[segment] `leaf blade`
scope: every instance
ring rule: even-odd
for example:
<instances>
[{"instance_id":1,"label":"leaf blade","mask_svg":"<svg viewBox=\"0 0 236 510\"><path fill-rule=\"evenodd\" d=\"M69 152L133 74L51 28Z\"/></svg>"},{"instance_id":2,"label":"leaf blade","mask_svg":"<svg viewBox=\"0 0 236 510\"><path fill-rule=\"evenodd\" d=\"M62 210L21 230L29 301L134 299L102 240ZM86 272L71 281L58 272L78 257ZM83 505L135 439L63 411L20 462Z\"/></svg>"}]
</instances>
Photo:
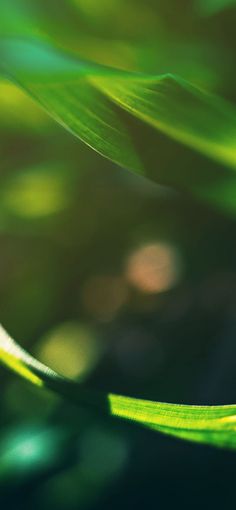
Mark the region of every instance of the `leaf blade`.
<instances>
[{"instance_id":1,"label":"leaf blade","mask_svg":"<svg viewBox=\"0 0 236 510\"><path fill-rule=\"evenodd\" d=\"M4 329L0 327L0 362L12 370L32 384L51 389L62 397L68 399L77 405L87 405L107 415L132 421L159 432L183 439L219 447L236 448L236 405L208 406L197 406L156 402L111 394L98 396L95 392L83 390L78 383L66 379L47 367L31 356L9 337Z\"/></svg>"},{"instance_id":2,"label":"leaf blade","mask_svg":"<svg viewBox=\"0 0 236 510\"><path fill-rule=\"evenodd\" d=\"M236 200L231 200L229 205L226 198L220 195L220 185L230 179L230 187L236 191L236 111L222 100L195 87L180 78L167 75L155 77L111 69L79 59L73 55L64 53L37 40L9 39L2 39L0 46L2 72L40 104L57 122L98 152L121 166L142 174L162 185L167 185L194 195L204 200L216 204L221 208L236 212ZM211 188L217 183L218 192L212 197ZM181 163L175 171L173 167L178 157Z\"/></svg>"}]
</instances>

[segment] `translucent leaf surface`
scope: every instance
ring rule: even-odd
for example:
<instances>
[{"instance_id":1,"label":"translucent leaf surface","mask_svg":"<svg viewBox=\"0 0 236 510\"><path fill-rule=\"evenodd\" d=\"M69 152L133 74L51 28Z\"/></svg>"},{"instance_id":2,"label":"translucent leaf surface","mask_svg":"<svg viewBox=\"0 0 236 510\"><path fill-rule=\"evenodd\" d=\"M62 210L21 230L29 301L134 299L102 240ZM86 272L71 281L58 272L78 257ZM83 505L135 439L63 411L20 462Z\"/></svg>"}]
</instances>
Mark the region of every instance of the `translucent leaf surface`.
<instances>
[{"instance_id":1,"label":"translucent leaf surface","mask_svg":"<svg viewBox=\"0 0 236 510\"><path fill-rule=\"evenodd\" d=\"M28 93L59 123L101 154L122 166L143 174L161 184L169 185L219 203L221 207L228 206L220 194L212 199L211 186L223 182L229 177L231 187L236 188L236 112L232 107L219 98L211 95L172 75L165 75L157 77L120 71L90 63L55 49L38 41L2 39L0 47L2 73ZM181 160L181 165L175 166L177 159ZM230 203L230 208L235 208L235 203ZM193 166L193 158L198 158L196 162ZM216 161L211 165L210 160Z\"/></svg>"},{"instance_id":2,"label":"translucent leaf surface","mask_svg":"<svg viewBox=\"0 0 236 510\"><path fill-rule=\"evenodd\" d=\"M3 328L0 328L0 359L2 363L33 384L51 389L63 397L80 406L89 406L103 413L135 422L154 430L180 438L221 447L236 448L236 405L210 406L199 406L170 404L132 398L112 394L104 395L85 390L77 383L64 378L32 357L10 338Z\"/></svg>"}]
</instances>

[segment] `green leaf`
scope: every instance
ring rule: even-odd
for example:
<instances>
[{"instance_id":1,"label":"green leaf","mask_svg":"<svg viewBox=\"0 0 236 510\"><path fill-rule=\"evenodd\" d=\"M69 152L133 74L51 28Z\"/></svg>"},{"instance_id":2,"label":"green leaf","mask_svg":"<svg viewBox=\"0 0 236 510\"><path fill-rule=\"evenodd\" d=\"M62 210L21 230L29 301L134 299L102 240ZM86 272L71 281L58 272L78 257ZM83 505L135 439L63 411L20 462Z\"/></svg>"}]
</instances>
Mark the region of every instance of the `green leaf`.
<instances>
[{"instance_id":1,"label":"green leaf","mask_svg":"<svg viewBox=\"0 0 236 510\"><path fill-rule=\"evenodd\" d=\"M7 335L4 329L0 327L0 362L8 367L19 375L35 385L49 388L61 396L80 406L88 406L108 415L136 422L151 429L183 439L207 444L219 447L236 448L236 405L210 406L198 406L171 404L155 402L111 394L104 395L83 389L80 385L61 376L32 357Z\"/></svg>"},{"instance_id":2,"label":"green leaf","mask_svg":"<svg viewBox=\"0 0 236 510\"><path fill-rule=\"evenodd\" d=\"M236 111L221 99L199 89L176 76L166 75L156 77L116 70L81 60L70 54L64 53L41 42L18 39L2 39L0 45L0 68L5 77L17 84L34 99L59 123L72 133L101 154L122 166L142 174L161 184L172 186L217 204L221 207L236 211L236 201L231 201L230 206L221 194L212 193L212 185L219 187L229 179L231 188L236 189Z\"/></svg>"}]
</instances>

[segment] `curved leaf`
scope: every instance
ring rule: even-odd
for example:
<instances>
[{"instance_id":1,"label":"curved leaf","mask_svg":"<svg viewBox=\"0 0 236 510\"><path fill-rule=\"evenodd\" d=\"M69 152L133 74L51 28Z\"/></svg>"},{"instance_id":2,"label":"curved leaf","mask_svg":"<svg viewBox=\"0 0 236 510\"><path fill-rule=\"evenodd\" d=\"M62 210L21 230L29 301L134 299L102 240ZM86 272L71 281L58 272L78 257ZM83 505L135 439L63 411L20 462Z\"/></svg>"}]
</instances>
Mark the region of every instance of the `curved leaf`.
<instances>
[{"instance_id":1,"label":"curved leaf","mask_svg":"<svg viewBox=\"0 0 236 510\"><path fill-rule=\"evenodd\" d=\"M48 388L76 404L89 406L109 415L133 421L160 432L180 438L221 447L236 448L236 405L210 406L199 406L170 404L137 399L113 394L101 395L82 389L80 385L61 376L32 357L8 336L4 329L0 326L0 361L21 376L36 385Z\"/></svg>"},{"instance_id":2,"label":"curved leaf","mask_svg":"<svg viewBox=\"0 0 236 510\"><path fill-rule=\"evenodd\" d=\"M124 167L143 174L161 184L172 186L180 190L184 190L225 207L235 210L235 201L228 203L226 198L220 194L221 183L230 180L230 188L236 189L236 111L222 100L203 91L175 76L167 75L157 77L120 71L93 64L57 50L41 42L13 38L0 40L0 69L4 75L18 85L33 98L58 122L68 130L104 156ZM212 184L220 192L212 194ZM177 169L175 160L180 160Z\"/></svg>"}]
</instances>

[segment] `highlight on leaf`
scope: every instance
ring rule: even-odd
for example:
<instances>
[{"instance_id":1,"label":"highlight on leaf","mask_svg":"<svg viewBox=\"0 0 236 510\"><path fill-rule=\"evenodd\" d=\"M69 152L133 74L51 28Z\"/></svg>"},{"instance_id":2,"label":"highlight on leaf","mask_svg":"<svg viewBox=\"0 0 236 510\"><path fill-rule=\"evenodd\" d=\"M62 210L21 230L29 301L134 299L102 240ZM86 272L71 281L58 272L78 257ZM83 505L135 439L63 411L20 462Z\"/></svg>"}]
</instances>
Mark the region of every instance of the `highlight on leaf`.
<instances>
[{"instance_id":1,"label":"highlight on leaf","mask_svg":"<svg viewBox=\"0 0 236 510\"><path fill-rule=\"evenodd\" d=\"M235 204L227 204L227 198L220 193L220 184L230 180L230 186L236 189L236 111L221 99L195 87L177 76L168 75L152 76L116 70L81 60L73 55L60 51L38 40L6 38L1 41L0 47L1 63L0 68L4 76L16 84L42 106L47 113L68 130L98 152L121 166L142 174L161 184L167 185L194 195L235 213ZM181 166L176 170L172 170L175 158L181 159ZM219 194L212 197L211 190L213 183L218 186ZM196 165L192 165L193 156L197 161Z\"/></svg>"},{"instance_id":2,"label":"highlight on leaf","mask_svg":"<svg viewBox=\"0 0 236 510\"><path fill-rule=\"evenodd\" d=\"M63 377L38 361L21 348L16 342L15 343L1 326L0 333L0 359L1 363L12 370L32 384L39 386L44 386L52 390L62 397L79 406L88 406L108 416L112 416L136 422L153 430L179 438L207 444L218 447L236 448L236 405L202 406L170 404L139 399L113 394L101 394L82 388L78 383Z\"/></svg>"}]
</instances>

